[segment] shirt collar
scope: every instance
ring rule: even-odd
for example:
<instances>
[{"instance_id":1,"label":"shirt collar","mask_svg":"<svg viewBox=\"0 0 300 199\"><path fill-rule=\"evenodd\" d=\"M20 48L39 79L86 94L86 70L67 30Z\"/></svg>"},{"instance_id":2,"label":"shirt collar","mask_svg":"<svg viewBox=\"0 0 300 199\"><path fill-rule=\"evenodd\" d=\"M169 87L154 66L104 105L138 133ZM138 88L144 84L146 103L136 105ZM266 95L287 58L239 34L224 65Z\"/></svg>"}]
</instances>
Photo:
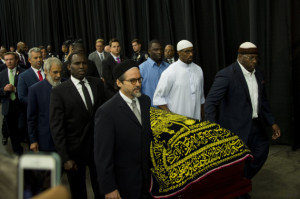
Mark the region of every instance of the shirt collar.
<instances>
[{"instance_id":1,"label":"shirt collar","mask_svg":"<svg viewBox=\"0 0 300 199\"><path fill-rule=\"evenodd\" d=\"M127 104L131 104L132 103L132 99L131 99L122 93L120 89L119 92L121 96ZM136 100L134 101L137 101L137 98L136 97L132 98Z\"/></svg>"},{"instance_id":2,"label":"shirt collar","mask_svg":"<svg viewBox=\"0 0 300 199\"><path fill-rule=\"evenodd\" d=\"M190 65L194 62L192 62L189 64L187 64L183 62L179 59L176 61L181 64L179 65L182 65L186 67L192 66Z\"/></svg>"},{"instance_id":3,"label":"shirt collar","mask_svg":"<svg viewBox=\"0 0 300 199\"><path fill-rule=\"evenodd\" d=\"M75 84L73 85L77 85L81 82L79 81L84 81L86 84L87 81L85 77L81 80L80 80L76 78L71 75L71 81Z\"/></svg>"},{"instance_id":4,"label":"shirt collar","mask_svg":"<svg viewBox=\"0 0 300 199\"><path fill-rule=\"evenodd\" d=\"M17 65L15 68L11 69L8 68L9 73L12 69L13 73L15 73L17 69Z\"/></svg>"},{"instance_id":5,"label":"shirt collar","mask_svg":"<svg viewBox=\"0 0 300 199\"><path fill-rule=\"evenodd\" d=\"M37 74L37 71L40 71L38 70L43 71L42 68L42 67L39 69L37 69L31 66L31 67Z\"/></svg>"},{"instance_id":6,"label":"shirt collar","mask_svg":"<svg viewBox=\"0 0 300 199\"><path fill-rule=\"evenodd\" d=\"M118 57L119 58L120 58L120 54L119 56L114 56L111 52L111 54L116 61Z\"/></svg>"},{"instance_id":7,"label":"shirt collar","mask_svg":"<svg viewBox=\"0 0 300 199\"><path fill-rule=\"evenodd\" d=\"M152 67L156 67L154 66L159 67L167 65L166 64L166 62L162 61L160 66L158 66L156 62L152 59L149 57L148 57L147 61Z\"/></svg>"}]
</instances>

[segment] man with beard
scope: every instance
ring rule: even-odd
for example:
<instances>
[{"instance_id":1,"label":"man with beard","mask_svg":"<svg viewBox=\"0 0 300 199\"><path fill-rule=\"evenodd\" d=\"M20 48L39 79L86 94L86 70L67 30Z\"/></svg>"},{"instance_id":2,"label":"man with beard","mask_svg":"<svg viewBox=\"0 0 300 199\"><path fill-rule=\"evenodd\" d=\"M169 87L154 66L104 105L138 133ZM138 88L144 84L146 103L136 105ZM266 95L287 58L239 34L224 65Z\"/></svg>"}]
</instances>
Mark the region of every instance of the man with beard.
<instances>
[{"instance_id":1,"label":"man with beard","mask_svg":"<svg viewBox=\"0 0 300 199\"><path fill-rule=\"evenodd\" d=\"M161 43L157 40L151 40L148 45L148 52L150 56L146 61L141 64L140 65L140 72L143 79L142 89L142 93L149 96L151 100L151 105L153 105L153 96L159 80L162 73L169 65L166 61L162 61L163 55L163 51Z\"/></svg>"},{"instance_id":2,"label":"man with beard","mask_svg":"<svg viewBox=\"0 0 300 199\"><path fill-rule=\"evenodd\" d=\"M94 144L95 160L100 188L105 195L105 198L111 198L118 199L122 198L139 199L150 198L149 192L150 180L150 156L149 152L151 131L150 126L150 100L148 96L144 95L140 93L142 79L136 62L132 60L127 60L117 65L113 71L113 75L120 90L108 101L97 110L95 118Z\"/></svg>"},{"instance_id":3,"label":"man with beard","mask_svg":"<svg viewBox=\"0 0 300 199\"><path fill-rule=\"evenodd\" d=\"M47 59L44 65L44 71L46 75L45 79L33 85L29 88L28 99L27 114L28 130L30 145L30 150L35 152L40 151L46 151L48 152L55 151L54 145L50 130L49 119L49 112L50 96L52 88L60 84L61 80L62 62L58 58L52 57Z\"/></svg>"},{"instance_id":4,"label":"man with beard","mask_svg":"<svg viewBox=\"0 0 300 199\"><path fill-rule=\"evenodd\" d=\"M96 199L101 198L97 180L97 176L94 163L93 148L94 115L99 106L104 102L105 96L103 82L100 78L91 77L87 76L88 66L88 60L81 50L77 52L73 52L68 58L68 67L71 73L71 77L67 80L59 85L53 88L51 92L50 103L50 127L56 151L58 152L61 157L65 171L66 171L72 196L73 199L87 199L86 180L86 167L89 167L91 183L94 193Z\"/></svg>"},{"instance_id":5,"label":"man with beard","mask_svg":"<svg viewBox=\"0 0 300 199\"><path fill-rule=\"evenodd\" d=\"M205 100L204 96L204 92L203 85L204 87L203 73L202 68L193 62L193 44L189 41L185 40L181 40L177 45L177 49L179 56L179 60L169 66L162 74L158 84L154 95L153 104L164 110L170 111L175 113L196 119L200 120L204 117L203 107Z\"/></svg>"}]
</instances>

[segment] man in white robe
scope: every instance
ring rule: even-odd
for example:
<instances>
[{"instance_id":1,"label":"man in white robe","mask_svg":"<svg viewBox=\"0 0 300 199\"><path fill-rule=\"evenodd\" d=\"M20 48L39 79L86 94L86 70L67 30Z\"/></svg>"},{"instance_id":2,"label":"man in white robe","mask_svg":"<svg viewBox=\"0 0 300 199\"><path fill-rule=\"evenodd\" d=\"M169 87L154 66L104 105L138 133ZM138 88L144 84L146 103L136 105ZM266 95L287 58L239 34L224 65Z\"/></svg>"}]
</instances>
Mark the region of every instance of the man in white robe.
<instances>
[{"instance_id":1,"label":"man in white robe","mask_svg":"<svg viewBox=\"0 0 300 199\"><path fill-rule=\"evenodd\" d=\"M177 43L177 50L179 55L179 59L171 65L163 72L161 76L154 94L153 103L156 107L157 106L162 109L199 120L203 119L204 113L203 106L205 101L204 94L204 85L203 72L200 66L194 63L193 62L193 44L187 40L183 40Z\"/></svg>"}]
</instances>

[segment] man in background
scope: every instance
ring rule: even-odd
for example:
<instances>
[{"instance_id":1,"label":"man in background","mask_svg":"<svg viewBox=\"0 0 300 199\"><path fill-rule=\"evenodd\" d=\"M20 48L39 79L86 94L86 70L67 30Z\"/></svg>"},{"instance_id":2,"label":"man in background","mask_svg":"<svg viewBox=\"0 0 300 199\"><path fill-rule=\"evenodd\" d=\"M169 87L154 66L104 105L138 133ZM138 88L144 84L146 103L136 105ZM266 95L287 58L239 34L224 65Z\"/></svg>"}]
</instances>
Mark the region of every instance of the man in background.
<instances>
[{"instance_id":1,"label":"man in background","mask_svg":"<svg viewBox=\"0 0 300 199\"><path fill-rule=\"evenodd\" d=\"M168 62L170 64L174 63L176 60L177 62L177 58L175 58L175 53L174 46L169 44L170 45L166 45L164 51L164 61Z\"/></svg>"},{"instance_id":2,"label":"man in background","mask_svg":"<svg viewBox=\"0 0 300 199\"><path fill-rule=\"evenodd\" d=\"M141 64L140 65L140 72L143 79L142 90L141 88L142 93L149 96L151 100L151 104L153 107L153 96L159 80L163 71L170 65L168 63L163 61L163 53L162 44L157 40L151 40L148 45L148 52L150 56L146 61Z\"/></svg>"},{"instance_id":3,"label":"man in background","mask_svg":"<svg viewBox=\"0 0 300 199\"><path fill-rule=\"evenodd\" d=\"M30 145L30 150L35 152L42 151L50 152L55 151L55 149L52 137L50 130L49 119L49 112L50 96L52 89L61 83L61 79L62 63L59 59L54 57L49 57L46 61L44 65L44 71L46 75L45 79L33 85L29 89L28 97L27 116L28 130Z\"/></svg>"},{"instance_id":4,"label":"man in background","mask_svg":"<svg viewBox=\"0 0 300 199\"><path fill-rule=\"evenodd\" d=\"M109 53L105 52L104 49L104 40L102 39L97 39L95 44L96 50L89 55L88 58L89 60L93 61L96 65L96 66L100 77L104 76L102 74L103 69L102 62L107 56L108 58Z\"/></svg>"},{"instance_id":5,"label":"man in background","mask_svg":"<svg viewBox=\"0 0 300 199\"><path fill-rule=\"evenodd\" d=\"M204 96L204 85L203 72L200 66L194 63L193 62L193 44L189 41L185 40L181 40L177 45L177 49L179 56L179 60L169 66L162 74L158 84L154 95L153 104L164 110L170 111L175 113L196 119L200 120L204 118L204 111L203 113L205 99Z\"/></svg>"},{"instance_id":6,"label":"man in background","mask_svg":"<svg viewBox=\"0 0 300 199\"><path fill-rule=\"evenodd\" d=\"M131 43L132 43L133 53L131 57L131 59L132 59L138 63L139 64L140 64L147 60L148 56L148 54L144 51L142 49L141 41L138 39L133 39Z\"/></svg>"}]
</instances>

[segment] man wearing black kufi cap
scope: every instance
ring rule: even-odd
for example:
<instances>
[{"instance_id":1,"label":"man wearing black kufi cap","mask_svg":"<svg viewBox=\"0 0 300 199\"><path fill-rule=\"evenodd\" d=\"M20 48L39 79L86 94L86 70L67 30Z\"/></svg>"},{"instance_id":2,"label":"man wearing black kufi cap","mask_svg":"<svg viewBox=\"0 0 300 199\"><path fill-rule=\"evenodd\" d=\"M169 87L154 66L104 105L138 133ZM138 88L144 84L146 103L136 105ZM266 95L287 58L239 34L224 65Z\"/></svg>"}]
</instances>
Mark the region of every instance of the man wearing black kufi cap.
<instances>
[{"instance_id":1,"label":"man wearing black kufi cap","mask_svg":"<svg viewBox=\"0 0 300 199\"><path fill-rule=\"evenodd\" d=\"M127 198L134 199L149 198L150 174L149 166L150 160L149 151L151 130L150 127L150 115L149 111L151 102L148 96L141 94L141 88L142 78L139 71L138 64L132 60L126 60L116 66L113 72L114 80L115 78L119 91L113 97L99 108L96 113L95 120L94 148L95 152L95 160L100 188L107 198Z\"/></svg>"},{"instance_id":2,"label":"man wearing black kufi cap","mask_svg":"<svg viewBox=\"0 0 300 199\"><path fill-rule=\"evenodd\" d=\"M206 99L205 106L205 118L210 121L220 123L221 126L230 130L238 135L250 149L254 157L253 161L246 166L245 173L246 177L250 179L260 170L267 158L269 147L269 142L267 132L264 131L263 125L264 121L268 125L272 127L273 131L272 139L276 139L280 137L280 130L272 115L265 95L264 86L264 82L262 74L256 69L258 54L258 49L252 42L246 42L241 44L238 50L238 56L237 61L217 73L215 80ZM219 108L219 118L217 118L217 111Z\"/></svg>"}]
</instances>

